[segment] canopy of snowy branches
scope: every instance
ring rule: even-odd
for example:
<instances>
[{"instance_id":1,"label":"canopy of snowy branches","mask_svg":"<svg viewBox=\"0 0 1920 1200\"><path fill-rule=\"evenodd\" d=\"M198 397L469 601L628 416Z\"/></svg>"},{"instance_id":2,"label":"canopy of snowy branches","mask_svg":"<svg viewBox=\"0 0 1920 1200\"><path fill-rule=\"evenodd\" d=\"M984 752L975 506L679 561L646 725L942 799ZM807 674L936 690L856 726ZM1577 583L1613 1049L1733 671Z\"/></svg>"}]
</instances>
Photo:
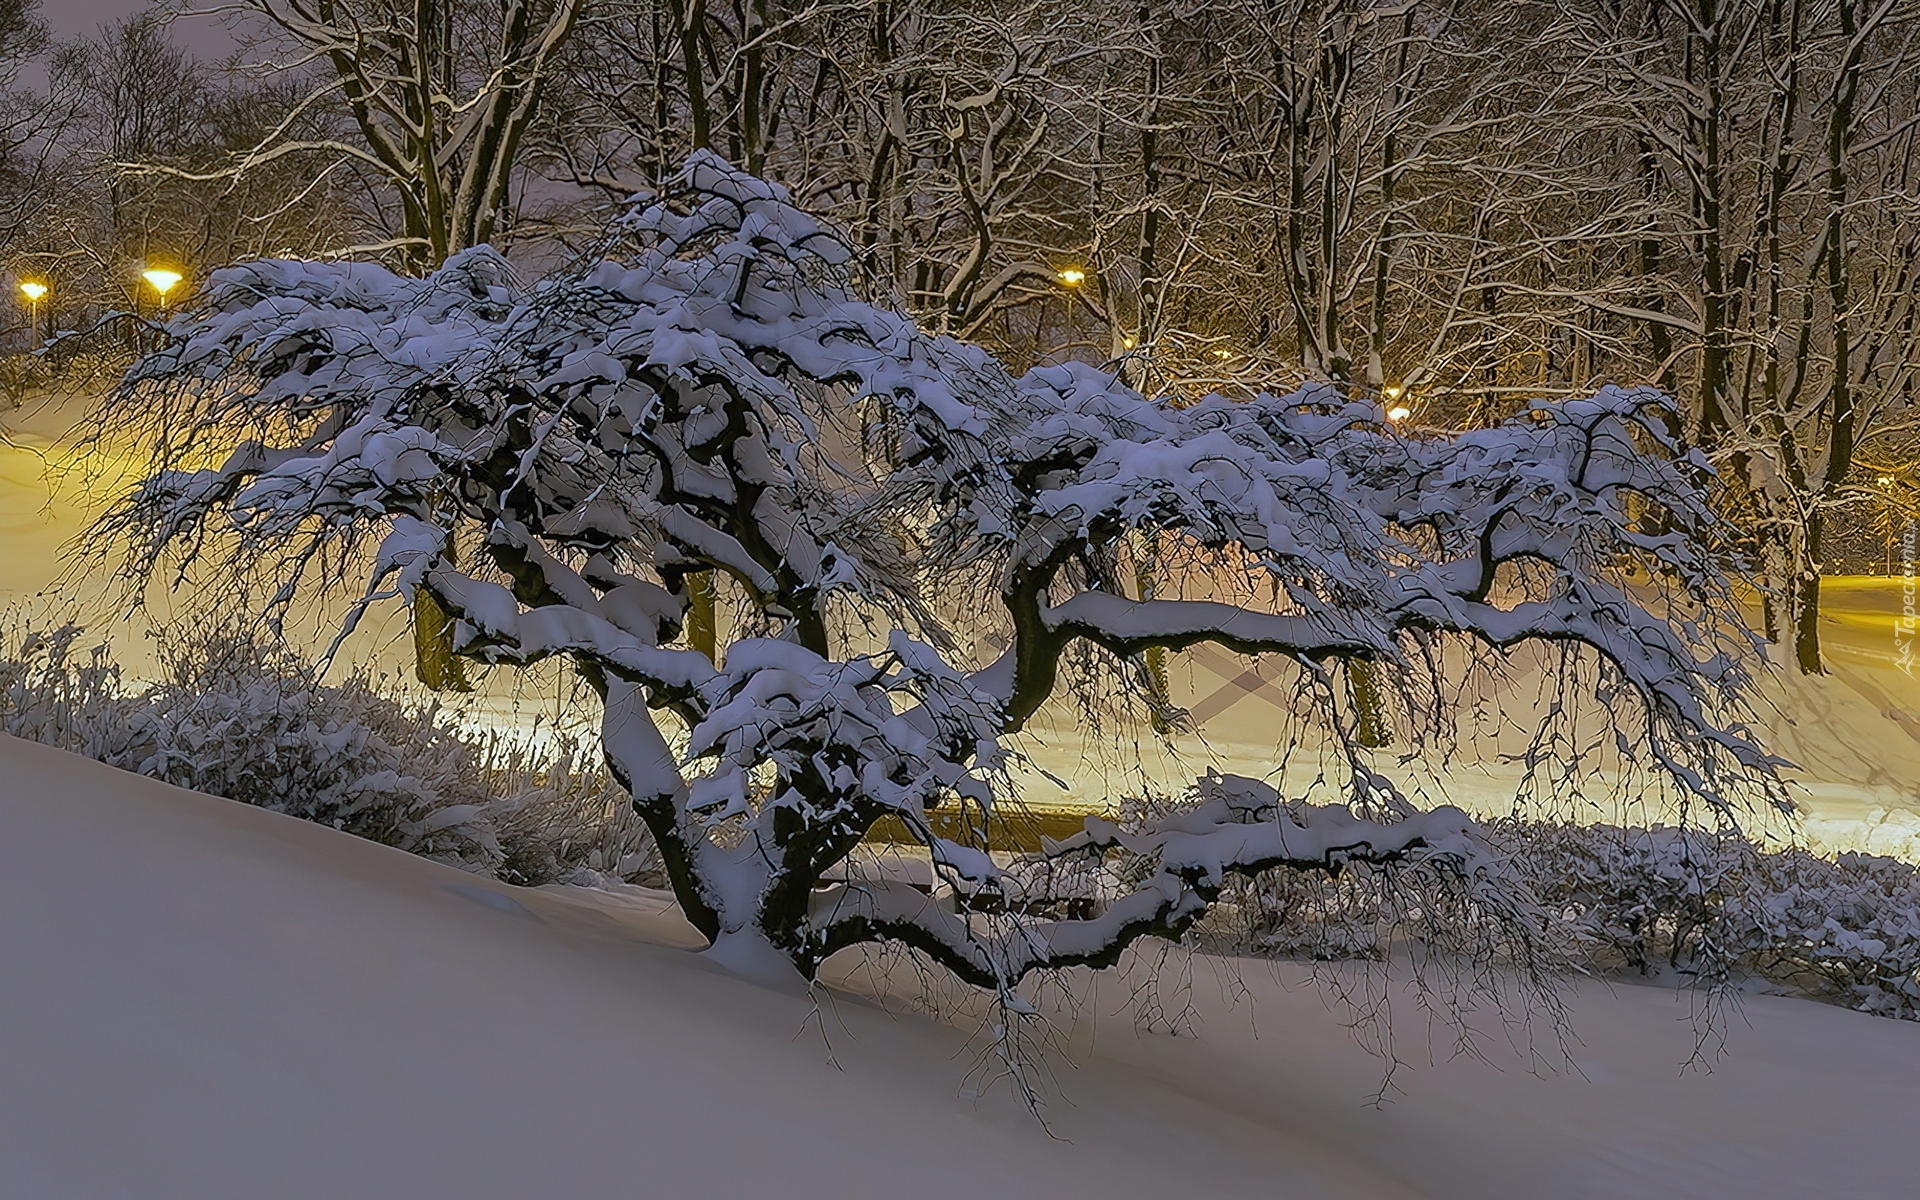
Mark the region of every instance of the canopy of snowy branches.
<instances>
[{"instance_id":1,"label":"canopy of snowy branches","mask_svg":"<svg viewBox=\"0 0 1920 1200\"><path fill-rule=\"evenodd\" d=\"M1506 885L1464 813L1416 810L1371 763L1337 680L1357 662L1402 678L1443 671L1449 640L1496 652L1531 641L1586 648L1619 719L1620 744L1707 805L1725 807L1775 765L1725 719L1741 681L1705 461L1676 442L1663 396L1636 388L1535 405L1494 427L1430 437L1392 430L1376 405L1322 384L1280 395L1146 398L1103 370L1074 362L1014 375L981 349L923 333L898 312L859 298L844 243L772 186L701 153L662 196L635 202L577 264L528 286L489 248L460 252L427 278L403 278L373 264L255 261L216 272L162 349L136 366L116 403L161 433L152 474L103 527L143 574L223 545L236 565L273 572L280 604L360 537L378 538L366 600L425 589L451 614L460 652L496 665L568 657L603 696L605 754L657 840L687 916L738 969L807 974L837 948L881 938L907 942L970 981L1005 989L1034 969L1111 961L1140 934L1175 935L1207 908L1228 875L1284 867L1337 872L1348 861L1426 865L1493 896ZM984 812L1005 799L1004 745L1056 690L1068 650L1091 645L1123 667L1148 651L1206 643L1294 662L1352 768L1349 804L1291 805L1264 782L1228 776L1198 780L1195 806L1142 831L1099 822L1024 865L935 833L935 812ZM833 873L878 820L893 814L925 844L951 896ZM748 614L718 663L682 644L692 575L714 571ZM1121 854L1148 866L1074 916L1005 900ZM1206 582L1200 598L1140 597L1140 566L1160 562ZM959 612L1003 635L999 657L972 661L949 626Z\"/></svg>"}]
</instances>

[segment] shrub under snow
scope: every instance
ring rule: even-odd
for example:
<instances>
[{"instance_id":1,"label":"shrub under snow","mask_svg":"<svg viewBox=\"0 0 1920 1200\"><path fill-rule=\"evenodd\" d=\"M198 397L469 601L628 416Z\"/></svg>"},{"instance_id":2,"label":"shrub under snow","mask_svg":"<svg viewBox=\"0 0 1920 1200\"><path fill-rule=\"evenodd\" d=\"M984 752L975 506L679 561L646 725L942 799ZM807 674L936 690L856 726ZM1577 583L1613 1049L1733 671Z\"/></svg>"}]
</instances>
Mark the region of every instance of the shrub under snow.
<instances>
[{"instance_id":1,"label":"shrub under snow","mask_svg":"<svg viewBox=\"0 0 1920 1200\"><path fill-rule=\"evenodd\" d=\"M1825 859L1797 847L1769 853L1737 835L1685 829L1504 823L1488 831L1595 966L1650 974L1683 973L1713 987L1752 979L1880 1015L1920 1020L1920 866L1897 859L1852 852Z\"/></svg>"},{"instance_id":2,"label":"shrub under snow","mask_svg":"<svg viewBox=\"0 0 1920 1200\"><path fill-rule=\"evenodd\" d=\"M1713 991L1757 984L1889 1017L1920 1020L1920 864L1852 851L1825 858L1798 847L1768 852L1738 834L1666 827L1640 828L1508 820L1481 824L1481 835L1500 860L1513 897L1505 921L1526 912L1538 926L1529 937L1510 930L1497 947L1475 947L1471 940L1499 929L1446 879L1414 863L1353 864L1336 876L1277 870L1233 882L1214 916L1194 933L1196 943L1215 950L1321 960L1379 959L1397 947L1444 953L1492 949L1496 956L1538 970L1538 955L1556 952L1586 970L1678 979ZM1163 800L1132 803L1131 821L1158 821L1182 806Z\"/></svg>"},{"instance_id":3,"label":"shrub under snow","mask_svg":"<svg viewBox=\"0 0 1920 1200\"><path fill-rule=\"evenodd\" d=\"M602 765L561 738L554 753L539 755L501 738L476 738L458 728L437 704L409 704L380 694L364 676L323 684L311 663L243 636L217 633L162 643L163 679L150 683L131 683L101 647L76 655L81 628L69 625L43 633L28 632L0 658L0 729L166 782L318 822L471 871L526 885L572 880L651 879L658 866L645 830Z\"/></svg>"}]
</instances>

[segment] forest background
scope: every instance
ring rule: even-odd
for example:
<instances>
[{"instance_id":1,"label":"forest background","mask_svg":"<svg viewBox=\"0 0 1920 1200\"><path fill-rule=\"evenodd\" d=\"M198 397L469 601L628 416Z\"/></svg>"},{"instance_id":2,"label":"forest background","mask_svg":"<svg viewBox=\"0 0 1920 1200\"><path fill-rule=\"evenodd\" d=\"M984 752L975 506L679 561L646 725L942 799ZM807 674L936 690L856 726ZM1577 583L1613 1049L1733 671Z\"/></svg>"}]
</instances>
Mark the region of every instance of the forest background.
<instances>
[{"instance_id":1,"label":"forest background","mask_svg":"<svg viewBox=\"0 0 1920 1200\"><path fill-rule=\"evenodd\" d=\"M1806 671L1819 671L1821 576L1900 570L1920 475L1915 469L1916 267L1920 265L1920 4L1912 0L1432 0L1138 0L1130 5L994 0L238 0L205 17L144 10L73 36L55 36L34 0L0 0L0 264L11 299L6 346L18 352L118 310L153 317L166 302L141 280L155 266L196 278L243 256L374 257L421 272L463 247L489 241L532 271L582 250L617 203L653 188L700 146L780 182L848 233L867 284L934 330L985 344L1016 367L1067 358L1114 365L1131 384L1172 399L1326 378L1378 398L1410 428L1475 428L1509 413L1527 397L1585 392L1604 382L1654 382L1680 399L1691 439L1720 467L1755 582L1758 620ZM16 288L31 281L49 290L31 305Z\"/></svg>"}]
</instances>

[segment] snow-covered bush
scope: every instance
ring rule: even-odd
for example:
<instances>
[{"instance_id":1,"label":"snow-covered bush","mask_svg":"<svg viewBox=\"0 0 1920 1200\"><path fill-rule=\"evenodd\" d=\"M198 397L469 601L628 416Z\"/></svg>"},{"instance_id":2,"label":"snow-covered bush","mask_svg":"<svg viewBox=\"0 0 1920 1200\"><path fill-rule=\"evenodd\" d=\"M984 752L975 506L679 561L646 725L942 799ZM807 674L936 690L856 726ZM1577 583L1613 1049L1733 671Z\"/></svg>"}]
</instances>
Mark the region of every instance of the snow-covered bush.
<instances>
[{"instance_id":1,"label":"snow-covered bush","mask_svg":"<svg viewBox=\"0 0 1920 1200\"><path fill-rule=\"evenodd\" d=\"M1495 944L1472 944L1500 927L1448 878L1399 865L1373 866L1331 877L1276 870L1236 880L1191 939L1215 950L1321 960L1380 959L1399 951L1438 951L1526 967L1561 956L1594 973L1627 973L1669 979L1712 992L1756 983L1886 1016L1920 1020L1920 865L1856 852L1823 858L1800 848L1768 851L1735 832L1502 820L1479 826L1520 903L1493 916L1524 911L1525 926ZM1132 810L1158 820L1192 802L1130 801Z\"/></svg>"},{"instance_id":2,"label":"snow-covered bush","mask_svg":"<svg viewBox=\"0 0 1920 1200\"><path fill-rule=\"evenodd\" d=\"M161 641L162 679L131 684L99 645L76 655L83 630L71 624L38 633L20 629L0 659L0 729L167 782L314 821L465 869L528 885L602 876L655 880L649 839L605 769L576 767L577 749L562 739L555 752L539 755L513 742L464 734L437 704L407 704L382 695L364 675L324 684L312 666L286 650L218 630L170 637Z\"/></svg>"},{"instance_id":3,"label":"snow-covered bush","mask_svg":"<svg viewBox=\"0 0 1920 1200\"><path fill-rule=\"evenodd\" d=\"M1420 811L1374 765L1346 685L1358 674L1397 681L1409 736L1439 731L1459 693L1438 683L1460 645L1492 658L1527 642L1587 652L1618 725L1617 747L1663 769L1671 785L1720 810L1768 788L1774 763L1729 722L1742 685L1738 615L1722 576L1706 461L1678 442L1665 396L1632 388L1534 404L1496 427L1422 437L1392 429L1375 403L1320 384L1278 394L1148 398L1096 367L1071 362L1015 375L981 349L934 336L856 295L847 245L771 186L701 152L664 194L634 203L582 260L529 286L491 249L466 250L422 280L366 263L254 262L219 270L112 401L102 432L154 439L152 473L99 530L95 546L125 556L134 579L229 565L285 605L341 562L372 561L365 600L425 589L453 620L457 649L494 665L567 657L603 698L603 752L654 836L681 907L719 962L796 982L841 948L882 940L906 944L1019 1010L1012 988L1033 971L1113 963L1136 938L1181 935L1237 877L1278 869L1333 877L1363 864L1423 870L1459 892L1464 911L1508 911L1519 901L1473 822L1455 808ZM1209 777L1196 807L1132 830L1099 820L1051 848L1072 879L1108 860L1136 863L1131 886L1096 907L1040 904L980 838L940 837L929 814L959 813L978 831L1009 786L1002 747L1063 687L1062 665L1088 654L1128 671L1150 652L1203 642L1292 665L1320 740L1347 770L1335 803L1287 805L1256 780ZM891 816L922 842L950 904L900 881L835 877L874 823ZM742 614L719 662L677 640L711 577ZM1007 647L976 659L966 644Z\"/></svg>"},{"instance_id":4,"label":"snow-covered bush","mask_svg":"<svg viewBox=\"0 0 1920 1200\"><path fill-rule=\"evenodd\" d=\"M1759 979L1796 992L1887 1016L1920 1019L1920 865L1856 852L1823 858L1798 847L1768 852L1737 834L1659 827L1649 829L1508 822L1491 827L1490 835L1596 966L1650 974L1679 973L1711 986Z\"/></svg>"}]
</instances>

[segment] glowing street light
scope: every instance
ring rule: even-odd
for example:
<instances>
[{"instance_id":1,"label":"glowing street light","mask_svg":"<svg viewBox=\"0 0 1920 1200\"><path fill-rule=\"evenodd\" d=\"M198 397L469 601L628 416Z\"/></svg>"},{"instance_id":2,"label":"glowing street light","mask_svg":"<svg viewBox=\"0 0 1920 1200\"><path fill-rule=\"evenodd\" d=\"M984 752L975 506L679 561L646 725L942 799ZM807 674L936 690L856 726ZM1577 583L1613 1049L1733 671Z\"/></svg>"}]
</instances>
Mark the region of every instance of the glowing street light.
<instances>
[{"instance_id":1,"label":"glowing street light","mask_svg":"<svg viewBox=\"0 0 1920 1200\"><path fill-rule=\"evenodd\" d=\"M1411 417L1412 413L1410 406L1401 402L1407 391L1405 383L1386 384L1380 388L1380 394L1388 404L1386 415L1390 422L1399 423Z\"/></svg>"},{"instance_id":2,"label":"glowing street light","mask_svg":"<svg viewBox=\"0 0 1920 1200\"><path fill-rule=\"evenodd\" d=\"M1084 281L1086 277L1084 270L1076 267L1068 267L1056 271L1056 278L1064 288L1070 291L1078 288ZM1065 313L1065 353L1070 356L1075 336L1074 326L1075 304L1071 298L1063 297Z\"/></svg>"},{"instance_id":3,"label":"glowing street light","mask_svg":"<svg viewBox=\"0 0 1920 1200\"><path fill-rule=\"evenodd\" d=\"M183 279L182 273L164 268L151 268L142 272L142 278L159 294L161 307L164 312L169 291Z\"/></svg>"},{"instance_id":4,"label":"glowing street light","mask_svg":"<svg viewBox=\"0 0 1920 1200\"><path fill-rule=\"evenodd\" d=\"M20 291L28 298L30 315L30 335L32 346L37 349L39 343L38 305L49 289L41 282L28 280L19 284Z\"/></svg>"}]
</instances>

